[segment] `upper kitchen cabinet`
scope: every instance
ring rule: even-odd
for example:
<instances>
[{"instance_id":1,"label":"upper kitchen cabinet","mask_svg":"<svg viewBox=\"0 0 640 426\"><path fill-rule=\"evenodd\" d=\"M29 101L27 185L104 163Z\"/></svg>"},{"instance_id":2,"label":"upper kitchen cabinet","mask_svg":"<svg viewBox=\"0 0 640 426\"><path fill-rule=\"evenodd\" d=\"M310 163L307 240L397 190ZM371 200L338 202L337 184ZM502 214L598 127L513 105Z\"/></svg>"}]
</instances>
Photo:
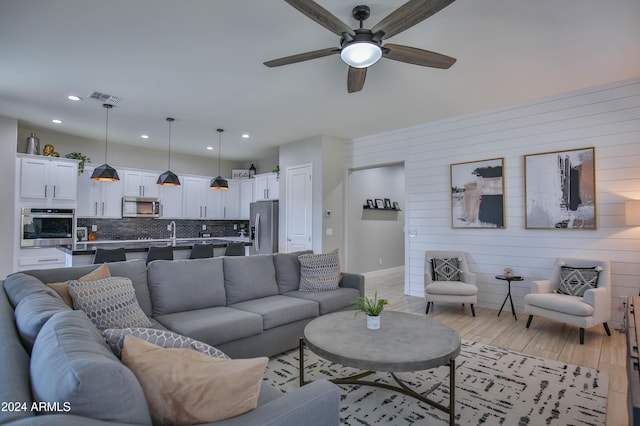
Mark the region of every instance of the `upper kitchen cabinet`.
<instances>
[{"instance_id":1,"label":"upper kitchen cabinet","mask_svg":"<svg viewBox=\"0 0 640 426\"><path fill-rule=\"evenodd\" d=\"M159 198L160 194L160 187L157 183L159 173L151 172L146 172L138 170L121 170L121 175L124 183L123 194L124 196L149 197Z\"/></svg>"},{"instance_id":2,"label":"upper kitchen cabinet","mask_svg":"<svg viewBox=\"0 0 640 426\"><path fill-rule=\"evenodd\" d=\"M223 219L240 219L240 188L241 190L240 182L236 180L228 180L228 189L225 191L221 191L222 210L221 215Z\"/></svg>"},{"instance_id":3,"label":"upper kitchen cabinet","mask_svg":"<svg viewBox=\"0 0 640 426\"><path fill-rule=\"evenodd\" d=\"M255 175L255 201L268 200L277 200L279 197L279 181L278 176L274 173L268 173L262 174Z\"/></svg>"},{"instance_id":4,"label":"upper kitchen cabinet","mask_svg":"<svg viewBox=\"0 0 640 426\"><path fill-rule=\"evenodd\" d=\"M221 191L210 189L210 179L206 178L192 177L184 177L182 180L183 194L183 207L182 216L185 218L193 218L197 219L202 218L218 219L222 218L221 210Z\"/></svg>"},{"instance_id":5,"label":"upper kitchen cabinet","mask_svg":"<svg viewBox=\"0 0 640 426\"><path fill-rule=\"evenodd\" d=\"M91 180L90 178L95 166L86 165L84 173L78 176L78 201L76 213L76 217L99 218L121 218L122 212L122 207L123 185L122 181L112 182L102 182Z\"/></svg>"},{"instance_id":6,"label":"upper kitchen cabinet","mask_svg":"<svg viewBox=\"0 0 640 426\"><path fill-rule=\"evenodd\" d=\"M248 220L250 217L250 203L254 202L255 199L254 194L254 184L253 179L248 179L240 181L240 194L239 207L240 219L244 219Z\"/></svg>"},{"instance_id":7,"label":"upper kitchen cabinet","mask_svg":"<svg viewBox=\"0 0 640 426\"><path fill-rule=\"evenodd\" d=\"M162 186L160 190L161 210L161 217L178 219L183 217L183 185L178 186ZM180 181L184 183L184 178L180 177Z\"/></svg>"},{"instance_id":8,"label":"upper kitchen cabinet","mask_svg":"<svg viewBox=\"0 0 640 426\"><path fill-rule=\"evenodd\" d=\"M78 165L77 160L21 154L17 155L17 166L20 178L20 198L24 201L37 201L55 204L59 202L75 202L76 198Z\"/></svg>"}]
</instances>

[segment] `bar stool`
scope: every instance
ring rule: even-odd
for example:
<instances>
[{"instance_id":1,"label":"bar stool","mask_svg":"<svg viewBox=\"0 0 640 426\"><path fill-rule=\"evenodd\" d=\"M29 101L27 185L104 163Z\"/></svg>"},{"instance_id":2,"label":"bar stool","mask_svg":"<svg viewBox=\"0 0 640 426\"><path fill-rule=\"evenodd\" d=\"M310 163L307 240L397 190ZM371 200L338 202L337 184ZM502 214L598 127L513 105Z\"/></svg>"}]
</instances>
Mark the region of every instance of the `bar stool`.
<instances>
[{"instance_id":1,"label":"bar stool","mask_svg":"<svg viewBox=\"0 0 640 426\"><path fill-rule=\"evenodd\" d=\"M190 259L210 258L214 256L214 249L213 244L201 244L197 243L193 245L189 258Z\"/></svg>"},{"instance_id":2,"label":"bar stool","mask_svg":"<svg viewBox=\"0 0 640 426\"><path fill-rule=\"evenodd\" d=\"M241 242L229 242L225 250L225 256L244 256L245 254L245 244Z\"/></svg>"},{"instance_id":3,"label":"bar stool","mask_svg":"<svg viewBox=\"0 0 640 426\"><path fill-rule=\"evenodd\" d=\"M151 246L149 249L146 259L146 264L154 260L173 260L173 247L169 246L165 246L161 247Z\"/></svg>"},{"instance_id":4,"label":"bar stool","mask_svg":"<svg viewBox=\"0 0 640 426\"><path fill-rule=\"evenodd\" d=\"M92 264L99 264L113 262L126 261L126 255L125 248L108 249L100 248L96 248Z\"/></svg>"}]
</instances>

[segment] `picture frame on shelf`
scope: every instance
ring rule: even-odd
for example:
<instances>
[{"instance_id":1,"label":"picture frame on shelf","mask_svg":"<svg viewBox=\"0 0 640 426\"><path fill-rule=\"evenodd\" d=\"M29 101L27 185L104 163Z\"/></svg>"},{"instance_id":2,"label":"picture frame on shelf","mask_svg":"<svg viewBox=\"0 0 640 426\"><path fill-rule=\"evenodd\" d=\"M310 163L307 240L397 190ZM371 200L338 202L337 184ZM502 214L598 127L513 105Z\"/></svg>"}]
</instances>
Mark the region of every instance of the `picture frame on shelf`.
<instances>
[{"instance_id":1,"label":"picture frame on shelf","mask_svg":"<svg viewBox=\"0 0 640 426\"><path fill-rule=\"evenodd\" d=\"M595 165L595 147L581 148L524 155L525 229L558 229L597 230Z\"/></svg>"},{"instance_id":2,"label":"picture frame on shelf","mask_svg":"<svg viewBox=\"0 0 640 426\"><path fill-rule=\"evenodd\" d=\"M232 179L247 179L250 177L249 174L249 169L232 169Z\"/></svg>"},{"instance_id":3,"label":"picture frame on shelf","mask_svg":"<svg viewBox=\"0 0 640 426\"><path fill-rule=\"evenodd\" d=\"M76 240L79 241L87 241L88 239L88 228L86 227L77 227L76 230Z\"/></svg>"},{"instance_id":4,"label":"picture frame on shelf","mask_svg":"<svg viewBox=\"0 0 640 426\"><path fill-rule=\"evenodd\" d=\"M382 199L375 199L376 207L378 209L384 209L385 207L384 200Z\"/></svg>"},{"instance_id":5,"label":"picture frame on shelf","mask_svg":"<svg viewBox=\"0 0 640 426\"><path fill-rule=\"evenodd\" d=\"M391 200L388 198L384 198L384 208L387 209L391 209L392 207Z\"/></svg>"},{"instance_id":6,"label":"picture frame on shelf","mask_svg":"<svg viewBox=\"0 0 640 426\"><path fill-rule=\"evenodd\" d=\"M504 182L504 158L493 158L491 159L450 164L451 227L455 229L492 228L505 229Z\"/></svg>"},{"instance_id":7,"label":"picture frame on shelf","mask_svg":"<svg viewBox=\"0 0 640 426\"><path fill-rule=\"evenodd\" d=\"M372 209L376 207L373 200L371 199L366 199L368 208Z\"/></svg>"},{"instance_id":8,"label":"picture frame on shelf","mask_svg":"<svg viewBox=\"0 0 640 426\"><path fill-rule=\"evenodd\" d=\"M396 210L400 210L400 207L398 202L396 201L394 201L393 204L393 208Z\"/></svg>"}]
</instances>

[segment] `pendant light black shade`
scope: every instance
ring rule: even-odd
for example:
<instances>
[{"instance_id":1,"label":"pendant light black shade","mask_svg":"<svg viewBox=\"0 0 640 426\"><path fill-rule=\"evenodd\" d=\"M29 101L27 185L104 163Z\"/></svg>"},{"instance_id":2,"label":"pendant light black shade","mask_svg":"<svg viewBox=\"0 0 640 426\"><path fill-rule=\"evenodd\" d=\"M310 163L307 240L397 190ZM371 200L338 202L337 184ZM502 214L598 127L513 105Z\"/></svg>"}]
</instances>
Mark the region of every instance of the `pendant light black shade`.
<instances>
[{"instance_id":1,"label":"pendant light black shade","mask_svg":"<svg viewBox=\"0 0 640 426\"><path fill-rule=\"evenodd\" d=\"M219 152L218 171L219 175L214 179L212 179L210 186L211 189L222 190L228 190L228 181L221 176L221 159L220 155L221 149L221 135L224 130L222 129L217 129L219 136Z\"/></svg>"},{"instance_id":2,"label":"pendant light black shade","mask_svg":"<svg viewBox=\"0 0 640 426\"><path fill-rule=\"evenodd\" d=\"M169 170L167 171L163 173L158 177L157 184L164 186L181 186L178 176ZM169 146L168 167L170 170L171 152L171 125L174 120L174 118L169 117L165 119L169 124Z\"/></svg>"},{"instance_id":3,"label":"pendant light black shade","mask_svg":"<svg viewBox=\"0 0 640 426\"><path fill-rule=\"evenodd\" d=\"M103 106L106 110L105 141L105 164L98 167L93 171L91 178L93 180L105 182L115 182L119 181L119 177L117 171L112 167L107 164L107 153L108 139L109 117L109 110L114 106L109 104L103 104Z\"/></svg>"}]
</instances>

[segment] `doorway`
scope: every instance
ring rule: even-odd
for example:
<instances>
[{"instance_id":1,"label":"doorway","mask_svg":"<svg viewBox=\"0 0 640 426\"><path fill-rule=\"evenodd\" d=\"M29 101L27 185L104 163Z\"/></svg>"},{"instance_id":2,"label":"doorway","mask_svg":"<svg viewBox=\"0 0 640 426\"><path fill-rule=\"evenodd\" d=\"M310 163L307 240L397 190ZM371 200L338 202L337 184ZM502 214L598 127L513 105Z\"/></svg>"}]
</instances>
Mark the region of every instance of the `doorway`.
<instances>
[{"instance_id":1,"label":"doorway","mask_svg":"<svg viewBox=\"0 0 640 426\"><path fill-rule=\"evenodd\" d=\"M286 167L286 252L292 252L312 249L312 183L312 164L308 164Z\"/></svg>"}]
</instances>

